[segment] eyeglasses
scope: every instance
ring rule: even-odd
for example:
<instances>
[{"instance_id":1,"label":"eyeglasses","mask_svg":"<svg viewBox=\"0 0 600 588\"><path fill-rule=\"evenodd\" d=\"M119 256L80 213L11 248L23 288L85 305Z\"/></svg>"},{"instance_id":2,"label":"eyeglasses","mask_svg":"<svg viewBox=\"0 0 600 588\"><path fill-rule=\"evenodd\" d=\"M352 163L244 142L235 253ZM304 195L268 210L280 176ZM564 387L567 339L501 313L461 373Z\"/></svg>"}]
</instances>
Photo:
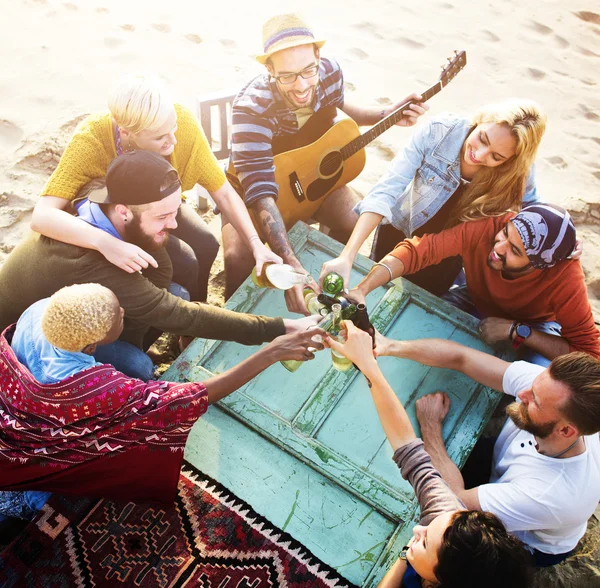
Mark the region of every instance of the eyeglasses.
<instances>
[{"instance_id":1,"label":"eyeglasses","mask_svg":"<svg viewBox=\"0 0 600 588\"><path fill-rule=\"evenodd\" d=\"M299 75L304 79L309 79L314 77L318 74L319 68L319 64L318 63L308 67L297 73L287 73L277 76L271 76L281 84L286 85L293 84L297 79Z\"/></svg>"}]
</instances>

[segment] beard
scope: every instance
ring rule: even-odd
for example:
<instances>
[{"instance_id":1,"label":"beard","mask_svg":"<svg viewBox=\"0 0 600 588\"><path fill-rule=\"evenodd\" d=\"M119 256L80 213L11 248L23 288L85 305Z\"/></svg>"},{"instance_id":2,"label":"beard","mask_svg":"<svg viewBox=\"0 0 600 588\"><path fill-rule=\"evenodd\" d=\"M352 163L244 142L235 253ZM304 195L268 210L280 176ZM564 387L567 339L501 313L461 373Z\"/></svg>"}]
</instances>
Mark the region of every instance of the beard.
<instances>
[{"instance_id":1,"label":"beard","mask_svg":"<svg viewBox=\"0 0 600 588\"><path fill-rule=\"evenodd\" d=\"M139 217L134 214L131 222L125 226L125 239L126 241L135 245L148 252L155 251L166 245L168 238L168 232L162 242L158 243L154 238L155 236L145 233L142 228ZM169 230L165 229L165 233Z\"/></svg>"},{"instance_id":2,"label":"beard","mask_svg":"<svg viewBox=\"0 0 600 588\"><path fill-rule=\"evenodd\" d=\"M543 439L549 436L553 431L557 421L553 422L536 424L532 422L525 404L516 402L513 402L507 406L506 413L516 426L520 429L530 433L538 438Z\"/></svg>"}]
</instances>

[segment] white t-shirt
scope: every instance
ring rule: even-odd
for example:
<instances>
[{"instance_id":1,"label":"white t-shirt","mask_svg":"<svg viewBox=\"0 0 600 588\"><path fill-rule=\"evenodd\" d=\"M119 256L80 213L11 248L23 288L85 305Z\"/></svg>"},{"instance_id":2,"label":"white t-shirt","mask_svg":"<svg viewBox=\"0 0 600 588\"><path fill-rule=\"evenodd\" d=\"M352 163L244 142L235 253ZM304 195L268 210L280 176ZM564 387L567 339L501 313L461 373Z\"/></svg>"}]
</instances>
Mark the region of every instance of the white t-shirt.
<instances>
[{"instance_id":1,"label":"white t-shirt","mask_svg":"<svg viewBox=\"0 0 600 588\"><path fill-rule=\"evenodd\" d=\"M584 437L586 452L577 456L563 459L551 458L538 453L534 436L517 428L509 418L495 443L490 484L479 486L478 495L481 508L498 516L509 531L530 547L549 554L561 554L572 550L586 531L587 521L598 505L600 498L600 443L598 434ZM503 389L505 393L515 396L520 392L530 388L534 380L546 368L520 361L510 365L503 376Z\"/></svg>"}]
</instances>

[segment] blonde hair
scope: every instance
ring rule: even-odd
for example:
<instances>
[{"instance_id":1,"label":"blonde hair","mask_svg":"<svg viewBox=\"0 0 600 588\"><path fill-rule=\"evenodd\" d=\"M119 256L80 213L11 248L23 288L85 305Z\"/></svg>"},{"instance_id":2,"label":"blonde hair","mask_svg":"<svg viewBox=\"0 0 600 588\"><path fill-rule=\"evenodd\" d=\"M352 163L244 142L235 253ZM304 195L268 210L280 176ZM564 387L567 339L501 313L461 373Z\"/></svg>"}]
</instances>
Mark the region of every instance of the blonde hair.
<instances>
[{"instance_id":1,"label":"blonde hair","mask_svg":"<svg viewBox=\"0 0 600 588\"><path fill-rule=\"evenodd\" d=\"M498 216L509 210L520 210L528 176L546 127L546 116L535 101L513 98L504 102L485 106L475 113L471 121L474 127L483 123L493 123L507 127L511 134L516 140L516 154L497 167L484 167L478 171L460 199L453 215L454 224L478 219L483 217Z\"/></svg>"},{"instance_id":2,"label":"blonde hair","mask_svg":"<svg viewBox=\"0 0 600 588\"><path fill-rule=\"evenodd\" d=\"M115 309L115 295L106 287L93 283L74 285L62 288L51 297L42 317L42 330L47 340L54 346L67 351L76 352L80 351L90 344L97 343L106 337L115 322L119 309Z\"/></svg>"},{"instance_id":3,"label":"blonde hair","mask_svg":"<svg viewBox=\"0 0 600 588\"><path fill-rule=\"evenodd\" d=\"M174 108L173 100L160 79L152 74L129 74L121 78L117 86L108 98L108 107L117 125L135 134L145 130L154 131L166 123Z\"/></svg>"}]
</instances>

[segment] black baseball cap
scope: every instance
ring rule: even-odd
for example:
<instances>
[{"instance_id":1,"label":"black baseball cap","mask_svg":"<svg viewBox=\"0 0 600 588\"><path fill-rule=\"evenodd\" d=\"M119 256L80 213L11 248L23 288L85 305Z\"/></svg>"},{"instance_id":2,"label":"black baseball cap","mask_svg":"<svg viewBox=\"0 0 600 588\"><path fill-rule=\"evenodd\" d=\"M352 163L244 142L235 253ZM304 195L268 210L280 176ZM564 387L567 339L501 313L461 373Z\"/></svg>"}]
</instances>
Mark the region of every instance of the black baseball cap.
<instances>
[{"instance_id":1,"label":"black baseball cap","mask_svg":"<svg viewBox=\"0 0 600 588\"><path fill-rule=\"evenodd\" d=\"M131 205L140 205L159 201L172 194L181 187L180 179L176 170L165 158L158 154L147 150L136 150L131 152L124 153L116 158L109 164L105 180L106 187L91 191L86 197L92 202Z\"/></svg>"}]
</instances>

